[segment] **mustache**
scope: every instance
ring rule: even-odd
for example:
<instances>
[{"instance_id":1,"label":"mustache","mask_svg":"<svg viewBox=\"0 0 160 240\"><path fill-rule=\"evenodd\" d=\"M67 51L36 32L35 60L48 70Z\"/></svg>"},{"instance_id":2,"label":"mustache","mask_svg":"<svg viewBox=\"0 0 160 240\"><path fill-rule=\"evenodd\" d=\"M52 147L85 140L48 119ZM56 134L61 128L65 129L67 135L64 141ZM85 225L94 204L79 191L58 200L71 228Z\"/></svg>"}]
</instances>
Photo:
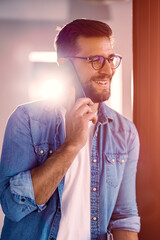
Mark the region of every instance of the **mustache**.
<instances>
[{"instance_id":1,"label":"mustache","mask_svg":"<svg viewBox=\"0 0 160 240\"><path fill-rule=\"evenodd\" d=\"M93 81L102 80L106 79L104 80L110 80L111 82L112 76L108 74L100 74L102 75L92 77L91 80Z\"/></svg>"}]
</instances>

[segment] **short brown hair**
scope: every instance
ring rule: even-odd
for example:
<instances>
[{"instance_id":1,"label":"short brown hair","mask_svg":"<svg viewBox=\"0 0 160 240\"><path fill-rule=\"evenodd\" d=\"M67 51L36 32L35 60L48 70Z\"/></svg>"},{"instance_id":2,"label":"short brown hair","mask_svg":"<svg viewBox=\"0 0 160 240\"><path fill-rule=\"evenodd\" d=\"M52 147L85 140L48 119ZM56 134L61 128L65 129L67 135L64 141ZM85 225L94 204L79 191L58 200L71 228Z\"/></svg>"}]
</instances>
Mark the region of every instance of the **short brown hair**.
<instances>
[{"instance_id":1,"label":"short brown hair","mask_svg":"<svg viewBox=\"0 0 160 240\"><path fill-rule=\"evenodd\" d=\"M55 39L55 47L57 52L57 56L60 57L64 57L68 55L76 54L78 52L77 39L79 36L88 37L108 37L111 41L112 33L112 29L107 24L97 20L83 19L77 19L65 25L61 30L60 30Z\"/></svg>"}]
</instances>

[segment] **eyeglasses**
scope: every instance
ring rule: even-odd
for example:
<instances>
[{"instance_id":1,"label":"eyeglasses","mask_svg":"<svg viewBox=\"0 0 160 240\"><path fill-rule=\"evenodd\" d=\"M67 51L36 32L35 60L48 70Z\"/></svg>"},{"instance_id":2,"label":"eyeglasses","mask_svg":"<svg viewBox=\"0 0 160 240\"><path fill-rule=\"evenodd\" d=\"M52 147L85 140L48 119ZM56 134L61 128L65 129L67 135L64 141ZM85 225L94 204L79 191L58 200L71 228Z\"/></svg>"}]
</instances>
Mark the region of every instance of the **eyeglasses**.
<instances>
[{"instance_id":1,"label":"eyeglasses","mask_svg":"<svg viewBox=\"0 0 160 240\"><path fill-rule=\"evenodd\" d=\"M106 62L106 59L110 65L111 68L114 69L118 68L121 62L122 57L118 55L112 55L111 57L97 56L90 57L86 57L70 56L66 56L66 58L74 58L88 60L86 61L91 62L93 69L98 70L102 69L104 66Z\"/></svg>"}]
</instances>

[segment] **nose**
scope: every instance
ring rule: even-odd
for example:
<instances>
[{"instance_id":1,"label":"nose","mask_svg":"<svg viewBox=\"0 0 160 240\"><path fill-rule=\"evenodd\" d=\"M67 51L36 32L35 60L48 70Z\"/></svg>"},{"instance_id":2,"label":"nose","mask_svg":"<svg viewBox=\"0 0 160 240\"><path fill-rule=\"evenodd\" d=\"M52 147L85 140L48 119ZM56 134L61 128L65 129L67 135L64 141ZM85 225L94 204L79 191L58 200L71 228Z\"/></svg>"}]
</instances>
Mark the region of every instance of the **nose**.
<instances>
[{"instance_id":1,"label":"nose","mask_svg":"<svg viewBox=\"0 0 160 240\"><path fill-rule=\"evenodd\" d=\"M112 69L110 63L109 64L108 60L106 60L104 65L103 68L102 67L99 71L99 73L107 74L113 76L115 72L115 69Z\"/></svg>"}]
</instances>

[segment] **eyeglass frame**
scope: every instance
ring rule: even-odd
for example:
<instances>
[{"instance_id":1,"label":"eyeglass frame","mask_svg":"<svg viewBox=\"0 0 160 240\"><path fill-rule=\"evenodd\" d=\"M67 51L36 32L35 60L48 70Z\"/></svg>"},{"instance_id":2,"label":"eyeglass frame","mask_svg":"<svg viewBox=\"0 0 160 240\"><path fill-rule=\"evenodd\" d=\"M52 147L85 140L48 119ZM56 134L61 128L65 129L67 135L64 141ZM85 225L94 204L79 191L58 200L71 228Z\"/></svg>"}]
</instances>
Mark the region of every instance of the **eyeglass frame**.
<instances>
[{"instance_id":1,"label":"eyeglass frame","mask_svg":"<svg viewBox=\"0 0 160 240\"><path fill-rule=\"evenodd\" d=\"M99 70L103 68L106 62L106 59L110 64L110 59L112 59L114 57L118 57L120 59L119 63L117 67L111 67L112 70L113 68L113 70L118 68L121 62L122 58L121 56L117 55L113 55L110 57L106 57L98 55L97 55L90 57L86 57L72 56L65 56L65 58L73 58L82 59L86 60L91 61L93 69L95 70ZM95 69L93 65L93 58L95 58L96 57L102 57L104 59L102 65L99 69Z\"/></svg>"}]
</instances>

